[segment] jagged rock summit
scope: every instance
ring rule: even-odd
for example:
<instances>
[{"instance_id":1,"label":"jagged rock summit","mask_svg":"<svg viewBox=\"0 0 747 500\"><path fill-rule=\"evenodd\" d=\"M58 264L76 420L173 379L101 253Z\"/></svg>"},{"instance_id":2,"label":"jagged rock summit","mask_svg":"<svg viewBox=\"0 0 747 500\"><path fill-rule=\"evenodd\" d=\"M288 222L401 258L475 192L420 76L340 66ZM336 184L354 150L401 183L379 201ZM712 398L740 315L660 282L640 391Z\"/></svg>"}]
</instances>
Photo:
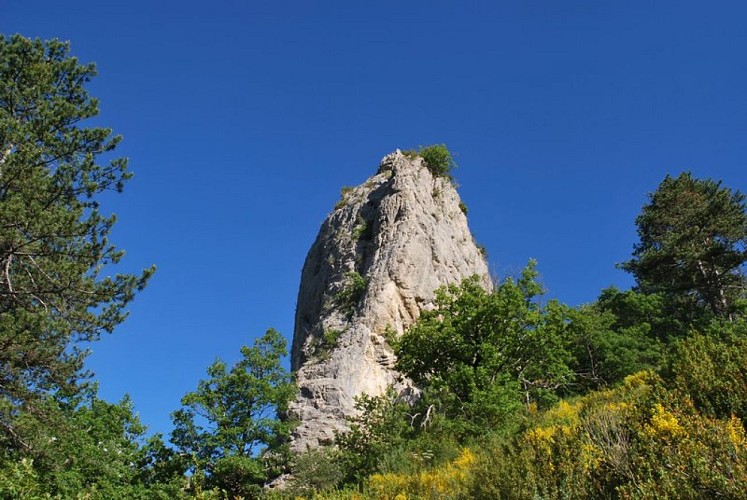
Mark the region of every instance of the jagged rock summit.
<instances>
[{"instance_id":1,"label":"jagged rock summit","mask_svg":"<svg viewBox=\"0 0 747 500\"><path fill-rule=\"evenodd\" d=\"M393 368L395 357L387 342L391 335L399 335L417 319L422 309L432 307L435 290L442 285L455 284L474 274L480 275L488 287L490 283L487 265L471 234L456 191L450 179L433 175L421 157L397 151L383 158L377 173L356 188L343 188L342 198L324 222L304 264L298 298L292 352L292 367L300 390L289 414L301 422L293 434L292 448L297 451L331 442L335 430L346 429L345 417L354 414L354 397L361 394L380 395L391 385L404 394L410 389Z\"/></svg>"}]
</instances>

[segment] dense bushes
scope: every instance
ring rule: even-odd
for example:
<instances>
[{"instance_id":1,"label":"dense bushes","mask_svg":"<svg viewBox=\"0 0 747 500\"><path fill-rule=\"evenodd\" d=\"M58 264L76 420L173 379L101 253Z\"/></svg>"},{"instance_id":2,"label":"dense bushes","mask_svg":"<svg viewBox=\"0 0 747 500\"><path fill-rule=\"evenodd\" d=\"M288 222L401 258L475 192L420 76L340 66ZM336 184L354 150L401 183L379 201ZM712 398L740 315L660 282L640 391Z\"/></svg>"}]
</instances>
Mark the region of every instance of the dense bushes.
<instances>
[{"instance_id":1,"label":"dense bushes","mask_svg":"<svg viewBox=\"0 0 747 500\"><path fill-rule=\"evenodd\" d=\"M553 498L741 498L747 475L747 438L743 424L734 416L718 419L701 414L690 400L677 391L668 389L664 380L652 372L640 372L626 378L621 387L591 393L582 397L561 401L546 412L528 412L523 426L511 436L490 435L462 449L456 457L431 467L422 467L406 472L374 473L361 483L365 498L495 498L518 499Z\"/></svg>"},{"instance_id":2,"label":"dense bushes","mask_svg":"<svg viewBox=\"0 0 747 500\"><path fill-rule=\"evenodd\" d=\"M747 323L744 319L739 321L725 324L719 329L712 328L709 334L696 334L675 344L665 375L670 381L672 387L691 401L698 411L711 418L730 418L733 414L742 419L743 423L747 423Z\"/></svg>"},{"instance_id":3,"label":"dense bushes","mask_svg":"<svg viewBox=\"0 0 747 500\"><path fill-rule=\"evenodd\" d=\"M396 412L382 411L386 399L367 398L360 408L375 408L373 414L379 416L373 432L378 446L359 449L373 467L348 486L341 489L330 488L329 483L316 491L326 491L319 498L364 498L387 499L425 498L491 498L520 499L555 498L743 498L747 475L747 434L738 416L714 418L699 411L697 405L680 390L670 388L667 380L649 370L628 376L617 388L593 391L583 396L562 400L542 413L533 408L522 414L523 424L511 434L490 433L461 445L452 441L448 452L435 461L428 459L427 434L413 435L407 440L393 439L381 424L386 421L396 426ZM328 472L329 464L340 464L339 458L328 455L314 469ZM369 427L354 427L353 435L361 442ZM331 454L344 454L352 449L341 440L341 448ZM370 417L361 416L359 423Z\"/></svg>"},{"instance_id":4,"label":"dense bushes","mask_svg":"<svg viewBox=\"0 0 747 500\"><path fill-rule=\"evenodd\" d=\"M558 392L573 381L569 366L571 337L568 327L568 308L552 300L542 306L538 300L542 290L536 279L535 263L531 261L519 279L506 279L492 291L486 290L478 277L469 278L460 285L443 288L436 292L435 309L423 312L420 319L396 344L397 368L425 389L422 404L432 405L449 423L453 431L464 437L504 428L523 403L547 404L555 399Z\"/></svg>"},{"instance_id":5,"label":"dense bushes","mask_svg":"<svg viewBox=\"0 0 747 500\"><path fill-rule=\"evenodd\" d=\"M696 411L689 399L678 398L676 393L667 390L660 379L649 371L630 376L619 389L593 393L570 404L563 402L542 416L538 422L508 442L489 444L480 452L474 468L471 495L483 498L557 498L564 497L585 498L624 497L647 498L691 498L740 497L747 477L747 445L744 428L738 418L712 419Z\"/></svg>"},{"instance_id":6,"label":"dense bushes","mask_svg":"<svg viewBox=\"0 0 747 500\"><path fill-rule=\"evenodd\" d=\"M411 407L398 402L393 394L378 398L363 397L358 404L361 414L351 420L351 433L340 435L329 459L340 471L337 489L326 486L338 498L739 498L747 481L747 441L744 425L747 403L747 321L742 317L718 318L708 314L686 325L679 320L683 315L670 316L672 306L659 295L606 289L596 303L574 309L552 301L542 304L533 262L518 279L507 279L488 291L477 278L437 291L434 309L423 313L418 322L399 339L391 339L399 358L397 367L418 384L423 393Z\"/></svg>"}]
</instances>

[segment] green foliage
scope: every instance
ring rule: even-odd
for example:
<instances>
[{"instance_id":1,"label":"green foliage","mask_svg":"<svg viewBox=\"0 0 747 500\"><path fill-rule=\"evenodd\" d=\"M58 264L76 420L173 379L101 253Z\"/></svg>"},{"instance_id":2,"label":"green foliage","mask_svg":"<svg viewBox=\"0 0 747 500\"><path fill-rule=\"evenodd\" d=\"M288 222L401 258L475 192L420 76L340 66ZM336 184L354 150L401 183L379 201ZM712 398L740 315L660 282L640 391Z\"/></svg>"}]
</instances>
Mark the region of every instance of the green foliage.
<instances>
[{"instance_id":1,"label":"green foliage","mask_svg":"<svg viewBox=\"0 0 747 500\"><path fill-rule=\"evenodd\" d=\"M139 460L138 446L135 440L144 434L145 429L134 414L131 403L128 398L116 405L92 398L72 412L72 418L57 428L55 434L45 433L40 429L36 436L38 447L47 458L44 462L44 476L49 477L51 489L67 495L79 492L94 483L98 489L113 489L123 476L132 476L134 472L129 463ZM75 467L64 467L64 461L72 457L76 457ZM49 452L54 452L57 456L50 461ZM76 430L85 429L85 433ZM50 446L50 439L54 444Z\"/></svg>"},{"instance_id":2,"label":"green foliage","mask_svg":"<svg viewBox=\"0 0 747 500\"><path fill-rule=\"evenodd\" d=\"M693 325L685 323L673 315L667 304L667 300L660 294L648 294L635 290L621 291L613 287L602 291L594 308L602 313L610 313L614 318L611 328L616 331L640 330L642 334L652 339L666 343L673 339L687 334Z\"/></svg>"},{"instance_id":3,"label":"green foliage","mask_svg":"<svg viewBox=\"0 0 747 500\"><path fill-rule=\"evenodd\" d=\"M399 340L399 336L396 330L388 323L383 333L383 337L384 337L388 345L395 350Z\"/></svg>"},{"instance_id":4,"label":"green foliage","mask_svg":"<svg viewBox=\"0 0 747 500\"><path fill-rule=\"evenodd\" d=\"M0 461L0 498L42 498L42 492L37 473L34 467L33 459L23 458L17 461Z\"/></svg>"},{"instance_id":5,"label":"green foliage","mask_svg":"<svg viewBox=\"0 0 747 500\"><path fill-rule=\"evenodd\" d=\"M705 313L728 318L734 314L736 305L745 293L745 277L741 269L747 258L747 217L744 194L722 187L719 181L695 179L688 171L675 178L667 176L650 198L636 221L640 242L634 246L633 258L620 266L635 276L639 289L645 293L661 293L667 300L670 307L683 321L692 322Z\"/></svg>"},{"instance_id":6,"label":"green foliage","mask_svg":"<svg viewBox=\"0 0 747 500\"><path fill-rule=\"evenodd\" d=\"M492 292L485 291L477 277L466 280L460 285L437 290L434 310L423 312L418 322L402 336L397 347L397 368L425 389L424 402L433 404L455 424L463 425L467 433L479 433L504 426L511 415L515 414L520 401L544 403L553 399L554 392L574 381L570 369L570 340L567 325L568 309L554 300L542 307L535 299L542 289L536 281L535 263L531 262L518 281L507 279Z\"/></svg>"},{"instance_id":7,"label":"green foliage","mask_svg":"<svg viewBox=\"0 0 747 500\"><path fill-rule=\"evenodd\" d=\"M406 404L398 401L392 390L381 396L373 397L364 394L356 398L355 410L360 414L349 418L350 431L336 434L335 443L339 450L336 459L347 483L360 483L369 475L378 471L383 457L394 447L403 442L409 429L405 419L406 412L408 408Z\"/></svg>"},{"instance_id":8,"label":"green foliage","mask_svg":"<svg viewBox=\"0 0 747 500\"><path fill-rule=\"evenodd\" d=\"M339 338L343 332L341 330L331 329L323 332L322 339L322 344L325 348L330 349L334 348L337 344Z\"/></svg>"},{"instance_id":9,"label":"green foliage","mask_svg":"<svg viewBox=\"0 0 747 500\"><path fill-rule=\"evenodd\" d=\"M482 256L483 258L487 258L488 254L487 248L483 245L481 243L475 242L475 245Z\"/></svg>"},{"instance_id":10,"label":"green foliage","mask_svg":"<svg viewBox=\"0 0 747 500\"><path fill-rule=\"evenodd\" d=\"M355 227L353 231L352 236L354 240L366 239L370 239L371 235L371 229L368 222L360 216L358 216Z\"/></svg>"},{"instance_id":11,"label":"green foliage","mask_svg":"<svg viewBox=\"0 0 747 500\"><path fill-rule=\"evenodd\" d=\"M312 347L314 354L318 360L324 360L328 359L331 353L337 346L338 341L343 332L342 330L332 329L324 331L320 337L311 338Z\"/></svg>"},{"instance_id":12,"label":"green foliage","mask_svg":"<svg viewBox=\"0 0 747 500\"><path fill-rule=\"evenodd\" d=\"M120 139L105 128L84 127L85 121L98 115L98 102L87 94L85 86L96 73L94 64L83 65L69 55L69 45L58 41L29 40L18 35L8 38L0 36L0 228L0 345L0 432L16 447L22 447L24 438L16 429L15 417L19 408L38 411L45 392L52 391L72 391L83 375L82 368L86 352L79 343L97 340L102 332L111 332L126 316L125 307L145 285L153 270L134 275L102 276L102 270L120 260L123 253L110 244L108 237L116 218L100 213L97 197L105 190L120 190L131 175L124 157L100 164L97 158L114 150Z\"/></svg>"},{"instance_id":13,"label":"green foliage","mask_svg":"<svg viewBox=\"0 0 747 500\"><path fill-rule=\"evenodd\" d=\"M209 465L210 476L207 480L208 485L218 488L232 497L249 498L256 498L260 496L263 490L263 485L268 478L264 464L255 457L235 455L229 455L218 458Z\"/></svg>"},{"instance_id":14,"label":"green foliage","mask_svg":"<svg viewBox=\"0 0 747 500\"><path fill-rule=\"evenodd\" d=\"M285 339L275 330L270 329L250 347L241 347L242 359L229 369L220 359L208 368L209 379L200 381L196 391L186 394L182 400L183 407L172 414L175 428L172 434L172 441L183 455L193 457L190 466L198 480L202 471L207 488L217 487L235 495L249 495L278 472L266 469L262 456L265 451L282 452L282 447L289 435L293 423L278 419L278 415L284 413L290 400L295 396L296 388L290 376L281 364L281 358L287 355Z\"/></svg>"},{"instance_id":15,"label":"green foliage","mask_svg":"<svg viewBox=\"0 0 747 500\"><path fill-rule=\"evenodd\" d=\"M454 435L443 432L434 431L435 427L422 428L414 427L414 418L416 410L410 410L405 416L410 426L408 432L408 439L393 447L379 460L379 472L386 474L415 474L421 471L444 464L453 460L459 455L463 448L462 444Z\"/></svg>"},{"instance_id":16,"label":"green foliage","mask_svg":"<svg viewBox=\"0 0 747 500\"><path fill-rule=\"evenodd\" d=\"M138 483L144 486L151 495L163 492L163 498L182 498L185 487L185 472L189 466L188 461L185 456L179 454L172 448L166 445L161 434L155 434L146 440L145 444L141 447L140 459L138 463Z\"/></svg>"},{"instance_id":17,"label":"green foliage","mask_svg":"<svg viewBox=\"0 0 747 500\"><path fill-rule=\"evenodd\" d=\"M747 359L747 320L741 319L735 323L715 324L703 334L694 333L687 338L676 342L669 358L665 376L670 382L673 388L688 398L701 413L709 417L726 418L735 415L742 419L743 423L747 424Z\"/></svg>"},{"instance_id":18,"label":"green foliage","mask_svg":"<svg viewBox=\"0 0 747 500\"><path fill-rule=\"evenodd\" d=\"M459 208L465 216L466 215L468 214L468 208L466 204L462 201L460 201L458 207L459 205Z\"/></svg>"},{"instance_id":19,"label":"green foliage","mask_svg":"<svg viewBox=\"0 0 747 500\"><path fill-rule=\"evenodd\" d=\"M127 397L115 405L96 398L94 386L71 397L49 397L44 400L39 414L26 412L19 415L15 427L25 438L23 450L6 449L0 456L0 490L24 492L23 498L46 494L69 498L85 495L92 498L163 498L179 496L183 481L183 468L176 467L166 474L164 470L156 471L149 458L152 444L158 439L153 437L147 445L140 445L145 429L134 412L132 404Z\"/></svg>"},{"instance_id":20,"label":"green foliage","mask_svg":"<svg viewBox=\"0 0 747 500\"><path fill-rule=\"evenodd\" d=\"M114 405L96 398L95 389L80 383L87 375L82 369L87 352L81 344L97 340L102 332L111 332L126 316L125 307L153 274L153 268L138 275L102 276L108 265L119 262L123 254L107 241L116 217L101 214L98 199L104 191L120 191L130 176L125 158L100 162L101 155L110 158L120 139L105 128L85 127L85 121L98 115L98 103L84 88L97 72L93 64L83 65L70 55L68 44L57 41L30 40L17 35L9 38L0 36L0 243L0 415L0 467L3 478L0 496L85 495L96 498L158 496L155 483L146 484L140 479L149 467L141 461L146 451L138 442L144 431L128 399Z\"/></svg>"},{"instance_id":21,"label":"green foliage","mask_svg":"<svg viewBox=\"0 0 747 500\"><path fill-rule=\"evenodd\" d=\"M294 457L291 468L292 474L289 483L283 492L288 497L292 498L320 493L326 493L336 488L344 480L344 474L335 451L328 448L317 448L309 450Z\"/></svg>"},{"instance_id":22,"label":"green foliage","mask_svg":"<svg viewBox=\"0 0 747 500\"><path fill-rule=\"evenodd\" d=\"M349 316L352 315L355 309L366 290L368 284L367 280L356 271L351 271L345 274L345 282L341 290L335 295L334 299L335 303L343 309Z\"/></svg>"},{"instance_id":23,"label":"green foliage","mask_svg":"<svg viewBox=\"0 0 747 500\"><path fill-rule=\"evenodd\" d=\"M424 159L426 166L435 176L440 177L452 178L451 170L457 167L451 154L445 144L436 144L419 148L418 155Z\"/></svg>"},{"instance_id":24,"label":"green foliage","mask_svg":"<svg viewBox=\"0 0 747 500\"><path fill-rule=\"evenodd\" d=\"M576 374L576 381L578 385L573 392L583 392L590 389L602 388L622 381L624 377L635 372L657 368L661 361L663 346L652 333L652 323L656 325L661 317L653 313L650 318L642 313L656 296L646 296L633 292L620 292L614 289L604 291L597 303L569 311L569 327L573 340L573 354L571 366ZM620 306L627 306L627 314L622 314ZM619 307L611 307L610 302Z\"/></svg>"}]
</instances>

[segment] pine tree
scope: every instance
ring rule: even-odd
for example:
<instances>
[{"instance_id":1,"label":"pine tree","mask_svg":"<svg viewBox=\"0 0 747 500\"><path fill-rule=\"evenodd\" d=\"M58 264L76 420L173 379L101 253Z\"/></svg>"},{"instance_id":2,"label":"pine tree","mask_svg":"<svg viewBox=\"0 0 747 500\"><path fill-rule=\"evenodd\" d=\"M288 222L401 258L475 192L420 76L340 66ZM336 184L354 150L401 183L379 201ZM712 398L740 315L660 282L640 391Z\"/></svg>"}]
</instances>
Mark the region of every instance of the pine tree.
<instances>
[{"instance_id":1,"label":"pine tree","mask_svg":"<svg viewBox=\"0 0 747 500\"><path fill-rule=\"evenodd\" d=\"M622 264L622 268L635 276L639 290L645 293L659 293L668 299L669 303L683 315L692 315L694 310L731 318L745 290L744 264L747 259L747 214L745 210L745 195L722 186L720 182L696 179L688 171L675 178L667 176L652 195L636 220L640 242L634 246L633 259Z\"/></svg>"},{"instance_id":2,"label":"pine tree","mask_svg":"<svg viewBox=\"0 0 747 500\"><path fill-rule=\"evenodd\" d=\"M94 64L81 64L69 54L69 44L58 41L30 40L16 34L9 38L0 36L0 437L10 446L23 447L29 444L15 430L14 421L22 408L24 412L42 411L44 395L55 392L73 393L84 375L83 364L86 352L79 343L96 340L104 332L111 332L126 316L125 307L145 285L154 270L150 268L139 275L122 274L104 276L103 271L120 260L122 253L109 243L108 237L116 217L101 214L96 196L107 190L119 191L130 176L125 158L109 159L120 138L106 128L84 126L85 120L98 115L98 102L87 93L85 86L96 73Z\"/></svg>"}]
</instances>

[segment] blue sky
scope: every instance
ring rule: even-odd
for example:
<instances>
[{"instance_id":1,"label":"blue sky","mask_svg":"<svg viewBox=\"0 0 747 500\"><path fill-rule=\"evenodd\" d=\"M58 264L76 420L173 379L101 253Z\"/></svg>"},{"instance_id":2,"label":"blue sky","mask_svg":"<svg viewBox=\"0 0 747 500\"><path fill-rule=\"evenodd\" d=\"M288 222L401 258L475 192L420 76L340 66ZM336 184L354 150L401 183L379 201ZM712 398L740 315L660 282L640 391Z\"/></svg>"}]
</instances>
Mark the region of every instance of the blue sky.
<instances>
[{"instance_id":1,"label":"blue sky","mask_svg":"<svg viewBox=\"0 0 747 500\"><path fill-rule=\"evenodd\" d=\"M747 187L747 5L742 2L611 2L545 0L505 2L195 1L57 1L0 0L0 33L71 40L73 53L85 62L96 61L100 74L88 87L101 101L101 116L94 121L125 136L118 153L129 158L136 176L121 195L104 197L103 208L119 215L112 240L128 253L118 271L135 271L156 263L157 274L131 307L131 317L114 333L95 344L88 365L100 380L102 397L115 401L128 392L151 432L170 432L169 415L217 357L234 362L240 348L273 326L290 338L302 263L322 221L337 200L341 186L359 184L374 172L380 158L395 149L446 142L460 164L456 174L475 238L487 247L492 270L499 276L517 273L531 257L536 258L549 296L574 305L591 301L607 286L629 287L632 280L613 265L628 258L636 237L634 220L647 196L667 174L689 169L697 176L722 179L727 186L744 191Z\"/></svg>"}]
</instances>

